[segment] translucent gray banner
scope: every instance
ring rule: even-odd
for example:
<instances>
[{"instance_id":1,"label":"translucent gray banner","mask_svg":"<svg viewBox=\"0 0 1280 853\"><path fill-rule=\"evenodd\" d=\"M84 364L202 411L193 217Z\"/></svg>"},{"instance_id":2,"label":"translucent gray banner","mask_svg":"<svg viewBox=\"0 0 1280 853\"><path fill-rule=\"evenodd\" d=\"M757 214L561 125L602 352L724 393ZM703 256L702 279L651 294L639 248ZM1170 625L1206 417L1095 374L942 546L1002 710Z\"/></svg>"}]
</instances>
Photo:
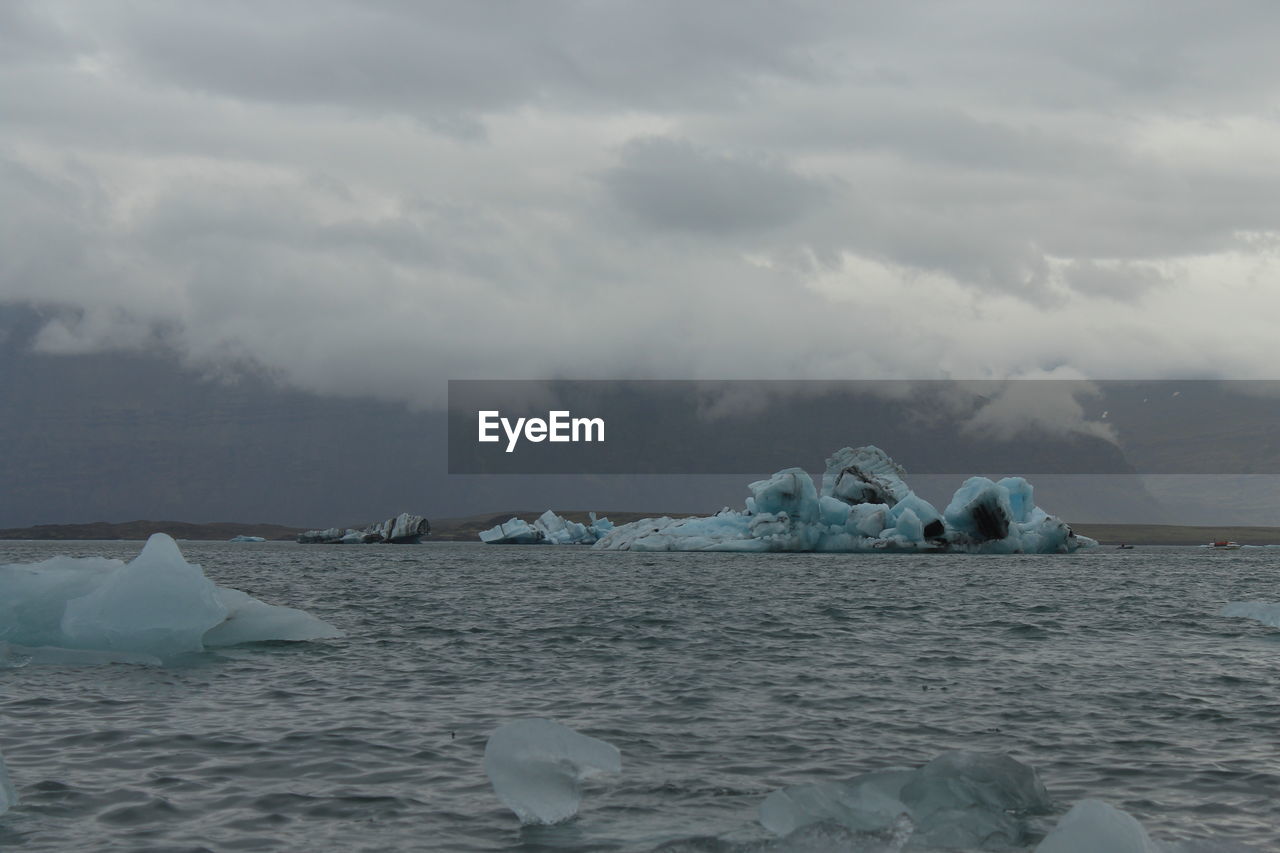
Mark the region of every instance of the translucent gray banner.
<instances>
[{"instance_id":1,"label":"translucent gray banner","mask_svg":"<svg viewBox=\"0 0 1280 853\"><path fill-rule=\"evenodd\" d=\"M820 470L827 455L841 447L878 444L911 473L961 475L985 473L1058 474L1280 474L1280 381L1207 380L1115 381L1036 380L928 381L568 381L455 380L449 383L449 472L458 474L760 474L792 466Z\"/></svg>"}]
</instances>

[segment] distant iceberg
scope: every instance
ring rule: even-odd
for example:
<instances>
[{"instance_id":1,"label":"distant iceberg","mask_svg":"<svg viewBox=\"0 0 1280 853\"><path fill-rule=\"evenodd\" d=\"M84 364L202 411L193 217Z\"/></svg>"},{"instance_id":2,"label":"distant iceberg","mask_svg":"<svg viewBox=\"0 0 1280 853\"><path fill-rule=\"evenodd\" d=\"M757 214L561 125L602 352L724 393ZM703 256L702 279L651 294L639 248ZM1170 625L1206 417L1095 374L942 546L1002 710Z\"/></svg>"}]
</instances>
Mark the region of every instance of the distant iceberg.
<instances>
[{"instance_id":1,"label":"distant iceberg","mask_svg":"<svg viewBox=\"0 0 1280 853\"><path fill-rule=\"evenodd\" d=\"M32 663L90 664L97 663L159 663L183 654L203 651L207 647L271 640L303 641L344 636L337 628L300 610L266 604L240 591L217 586L205 576L200 566L187 563L173 538L159 533L152 535L137 558L127 563L115 559L57 557L38 563L0 566L0 666Z\"/></svg>"},{"instance_id":2,"label":"distant iceberg","mask_svg":"<svg viewBox=\"0 0 1280 853\"><path fill-rule=\"evenodd\" d=\"M941 513L911 490L905 481L905 471L878 447L843 448L828 459L820 493L809 474L800 468L788 468L751 485L744 511L725 509L713 517L646 519L618 526L594 544L599 550L776 552L780 551L867 552L1065 553L1097 545L1096 540L1077 535L1068 524L1035 505L1032 485L1019 476L996 481L974 476L964 482Z\"/></svg>"},{"instance_id":3,"label":"distant iceberg","mask_svg":"<svg viewBox=\"0 0 1280 853\"><path fill-rule=\"evenodd\" d=\"M573 544L592 545L615 528L609 518L597 518L594 512L589 513L589 522L584 524L563 518L551 510L547 510L532 523L514 517L480 533L479 538L487 544Z\"/></svg>"},{"instance_id":4,"label":"distant iceberg","mask_svg":"<svg viewBox=\"0 0 1280 853\"><path fill-rule=\"evenodd\" d=\"M425 517L406 513L402 513L396 517L372 524L361 530L337 528L331 528L320 530L310 530L297 535L297 542L304 544L365 544L380 543L403 544L417 544L423 536L429 535L430 529L429 521Z\"/></svg>"},{"instance_id":5,"label":"distant iceberg","mask_svg":"<svg viewBox=\"0 0 1280 853\"><path fill-rule=\"evenodd\" d=\"M265 538L263 537L248 535L237 535L228 540L229 542L238 543L249 543L266 542Z\"/></svg>"}]
</instances>

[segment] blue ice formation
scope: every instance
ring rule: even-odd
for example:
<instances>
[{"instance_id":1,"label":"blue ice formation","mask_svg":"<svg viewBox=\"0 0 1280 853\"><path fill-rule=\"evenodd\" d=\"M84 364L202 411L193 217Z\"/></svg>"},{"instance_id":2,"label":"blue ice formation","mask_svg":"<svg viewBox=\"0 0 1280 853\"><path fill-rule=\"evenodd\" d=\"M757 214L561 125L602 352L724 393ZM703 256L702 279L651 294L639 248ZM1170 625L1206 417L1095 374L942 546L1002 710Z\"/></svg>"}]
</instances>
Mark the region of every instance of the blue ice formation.
<instances>
[{"instance_id":1,"label":"blue ice formation","mask_svg":"<svg viewBox=\"0 0 1280 853\"><path fill-rule=\"evenodd\" d=\"M583 735L563 725L542 718L526 718L509 723L497 729L489 738L484 752L484 769L498 798L525 824L554 824L570 819L577 813L581 800L581 781L598 774L621 772L621 755L617 748L607 742Z\"/></svg>"},{"instance_id":2,"label":"blue ice formation","mask_svg":"<svg viewBox=\"0 0 1280 853\"><path fill-rule=\"evenodd\" d=\"M265 538L263 537L248 535L237 535L228 540L229 542L238 543L251 543L266 542Z\"/></svg>"},{"instance_id":3,"label":"blue ice formation","mask_svg":"<svg viewBox=\"0 0 1280 853\"><path fill-rule=\"evenodd\" d=\"M532 523L526 522L516 517L481 532L478 537L487 544L575 544L592 545L615 528L609 518L597 518L594 512L589 513L589 523L584 524L563 518L551 510L547 510Z\"/></svg>"},{"instance_id":4,"label":"blue ice formation","mask_svg":"<svg viewBox=\"0 0 1280 853\"><path fill-rule=\"evenodd\" d=\"M942 512L910 490L903 469L878 447L843 448L828 458L820 493L811 476L799 467L782 470L766 480L751 483L744 511L726 509L711 517L646 519L616 527L593 546L600 550L774 552L778 551L873 552L1064 553L1098 545L1095 540L1075 534L1067 523L1035 506L1032 485L1020 477L1008 477L995 482L982 476L966 479Z\"/></svg>"},{"instance_id":5,"label":"blue ice formation","mask_svg":"<svg viewBox=\"0 0 1280 853\"><path fill-rule=\"evenodd\" d=\"M240 591L217 586L205 576L200 566L187 563L173 538L159 532L150 537L139 556L127 563L115 559L57 557L38 563L0 566L0 662L84 664L117 662L159 664L182 654L199 652L208 647L271 640L303 641L344 636L337 628L300 610L266 604Z\"/></svg>"}]
</instances>

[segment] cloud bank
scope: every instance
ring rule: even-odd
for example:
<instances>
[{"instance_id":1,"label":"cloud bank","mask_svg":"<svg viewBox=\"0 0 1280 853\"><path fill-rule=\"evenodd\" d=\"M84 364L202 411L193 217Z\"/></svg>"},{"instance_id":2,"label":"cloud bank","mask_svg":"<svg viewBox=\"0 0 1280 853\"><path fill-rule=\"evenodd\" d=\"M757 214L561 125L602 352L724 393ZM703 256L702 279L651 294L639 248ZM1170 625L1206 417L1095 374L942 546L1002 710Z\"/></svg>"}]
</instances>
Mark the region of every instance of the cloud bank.
<instances>
[{"instance_id":1,"label":"cloud bank","mask_svg":"<svg viewBox=\"0 0 1280 853\"><path fill-rule=\"evenodd\" d=\"M1087 378L1206 376L1274 378L1280 252L1280 113L1271 84L1280 68L1268 36L1280 22L1275 4L1240 2L1207 13L1202 4L1081 3L1050 10L999 0L962 4L581 3L235 2L204 6L49 2L4 4L0 21L0 302L47 305L52 320L36 340L47 353L164 347L205 371L250 363L299 388L437 406L447 378L977 378L1051 374L1062 369Z\"/></svg>"}]
</instances>

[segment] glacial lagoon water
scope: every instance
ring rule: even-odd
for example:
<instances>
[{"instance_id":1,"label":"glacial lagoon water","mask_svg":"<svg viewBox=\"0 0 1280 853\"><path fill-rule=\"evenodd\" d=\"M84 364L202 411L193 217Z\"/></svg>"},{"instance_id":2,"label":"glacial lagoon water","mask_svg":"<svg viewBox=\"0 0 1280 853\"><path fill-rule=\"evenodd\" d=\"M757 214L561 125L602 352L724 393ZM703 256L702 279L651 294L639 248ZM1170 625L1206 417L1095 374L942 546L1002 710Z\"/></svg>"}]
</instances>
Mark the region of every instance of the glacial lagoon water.
<instances>
[{"instance_id":1,"label":"glacial lagoon water","mask_svg":"<svg viewBox=\"0 0 1280 853\"><path fill-rule=\"evenodd\" d=\"M453 544L341 547L183 542L183 553L217 583L311 612L346 631L344 640L239 646L198 655L177 666L0 666L0 746L22 803L0 818L0 849L24 851L113 850L310 851L647 851L666 842L704 835L739 843L771 837L756 821L757 806L778 786L843 779L878 768L919 765L950 749L1004 752L1037 768L1056 806L1043 830L1080 798L1099 797L1133 814L1159 839L1215 838L1275 850L1280 825L1280 630L1217 614L1227 601L1280 601L1280 550L1152 548L1055 556L630 554L571 548ZM578 818L555 827L525 827L495 798L481 767L487 735L500 724L530 716L554 719L622 750L623 772L589 782ZM132 558L141 543L10 543L0 543L0 563L33 562L58 554Z\"/></svg>"}]
</instances>

